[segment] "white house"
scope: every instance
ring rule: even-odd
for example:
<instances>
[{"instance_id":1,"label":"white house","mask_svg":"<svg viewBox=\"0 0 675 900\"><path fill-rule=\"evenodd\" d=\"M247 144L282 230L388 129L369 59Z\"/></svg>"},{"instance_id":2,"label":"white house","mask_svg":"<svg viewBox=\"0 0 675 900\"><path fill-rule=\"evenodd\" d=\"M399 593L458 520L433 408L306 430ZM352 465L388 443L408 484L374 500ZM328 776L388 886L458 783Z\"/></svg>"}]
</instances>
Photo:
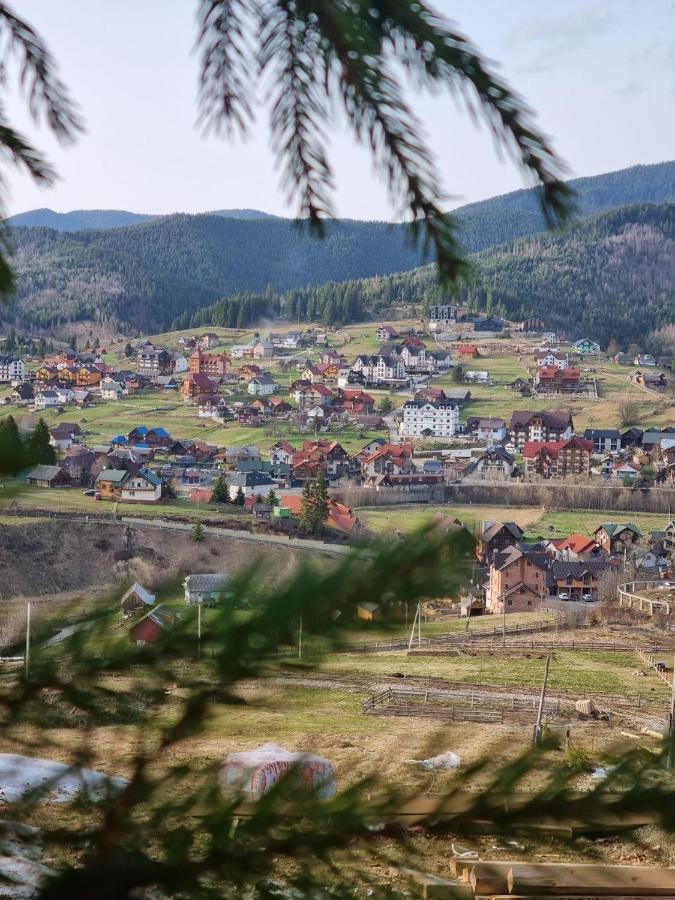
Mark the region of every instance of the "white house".
<instances>
[{"instance_id":1,"label":"white house","mask_svg":"<svg viewBox=\"0 0 675 900\"><path fill-rule=\"evenodd\" d=\"M189 367L189 363L185 356L181 354L176 357L174 363L174 371L177 375L188 371Z\"/></svg>"},{"instance_id":2,"label":"white house","mask_svg":"<svg viewBox=\"0 0 675 900\"><path fill-rule=\"evenodd\" d=\"M463 380L470 383L489 384L491 380L490 374L488 371L474 370L467 370L463 376Z\"/></svg>"},{"instance_id":3,"label":"white house","mask_svg":"<svg viewBox=\"0 0 675 900\"><path fill-rule=\"evenodd\" d=\"M544 366L557 368L562 370L568 368L569 364L569 358L567 353L561 350L556 350L549 347L546 347L536 350L535 357L537 364L540 368Z\"/></svg>"},{"instance_id":4,"label":"white house","mask_svg":"<svg viewBox=\"0 0 675 900\"><path fill-rule=\"evenodd\" d=\"M260 397L273 395L278 389L278 385L269 373L264 373L252 379L248 382L247 391L249 394Z\"/></svg>"},{"instance_id":5,"label":"white house","mask_svg":"<svg viewBox=\"0 0 675 900\"><path fill-rule=\"evenodd\" d=\"M227 484L231 499L234 500L241 487L245 497L258 496L266 497L275 486L275 484L271 477L265 473L259 472L235 472L227 477Z\"/></svg>"},{"instance_id":6,"label":"white house","mask_svg":"<svg viewBox=\"0 0 675 900\"><path fill-rule=\"evenodd\" d=\"M51 390L47 390L35 395L34 404L36 410L42 410L55 407L59 405L59 400L56 391Z\"/></svg>"},{"instance_id":7,"label":"white house","mask_svg":"<svg viewBox=\"0 0 675 900\"><path fill-rule=\"evenodd\" d=\"M124 395L124 387L119 382L109 381L109 382L101 384L100 393L102 399L116 401L121 399Z\"/></svg>"},{"instance_id":8,"label":"white house","mask_svg":"<svg viewBox=\"0 0 675 900\"><path fill-rule=\"evenodd\" d=\"M269 450L269 460L273 466L277 466L281 464L292 464L295 448L288 442L283 440L278 442Z\"/></svg>"},{"instance_id":9,"label":"white house","mask_svg":"<svg viewBox=\"0 0 675 900\"><path fill-rule=\"evenodd\" d=\"M155 502L161 499L162 493L162 483L160 478L153 472L145 468L141 468L135 475L131 475L123 482L121 493L121 498L124 501L143 502Z\"/></svg>"},{"instance_id":10,"label":"white house","mask_svg":"<svg viewBox=\"0 0 675 900\"><path fill-rule=\"evenodd\" d=\"M7 382L22 381L25 375L25 365L23 360L14 358L7 356L0 356L0 382L7 383Z\"/></svg>"},{"instance_id":11,"label":"white house","mask_svg":"<svg viewBox=\"0 0 675 900\"><path fill-rule=\"evenodd\" d=\"M495 444L499 443L505 439L507 434L507 429L505 421L500 418L487 418L485 419L480 419L477 428L477 436L479 440L489 444Z\"/></svg>"},{"instance_id":12,"label":"white house","mask_svg":"<svg viewBox=\"0 0 675 900\"><path fill-rule=\"evenodd\" d=\"M67 404L75 400L75 392L72 388L68 387L60 387L55 389L57 396L59 404Z\"/></svg>"},{"instance_id":13,"label":"white house","mask_svg":"<svg viewBox=\"0 0 675 900\"><path fill-rule=\"evenodd\" d=\"M457 433L459 414L458 406L453 402L445 400L434 401L410 400L403 405L403 418L400 424L400 432L402 436L411 437L452 437Z\"/></svg>"}]
</instances>

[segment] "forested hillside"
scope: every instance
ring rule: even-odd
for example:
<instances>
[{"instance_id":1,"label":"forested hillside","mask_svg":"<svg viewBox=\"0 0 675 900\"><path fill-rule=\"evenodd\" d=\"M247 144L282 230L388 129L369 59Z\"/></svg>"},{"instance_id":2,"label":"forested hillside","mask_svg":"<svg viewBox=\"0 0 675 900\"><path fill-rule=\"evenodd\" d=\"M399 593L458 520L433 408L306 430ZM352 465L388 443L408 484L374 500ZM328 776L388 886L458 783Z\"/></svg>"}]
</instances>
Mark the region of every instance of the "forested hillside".
<instances>
[{"instance_id":1,"label":"forested hillside","mask_svg":"<svg viewBox=\"0 0 675 900\"><path fill-rule=\"evenodd\" d=\"M11 227L45 227L64 232L73 232L81 230L117 228L156 220L163 217L158 215L137 213L123 210L74 210L63 214L47 208L28 211L10 216L6 221ZM256 219L272 217L268 213L251 209L222 209L211 211L205 214L244 219Z\"/></svg>"},{"instance_id":2,"label":"forested hillside","mask_svg":"<svg viewBox=\"0 0 675 900\"><path fill-rule=\"evenodd\" d=\"M534 316L543 319L547 326L575 338L588 335L605 344L613 339L624 347L630 342L643 340L651 332L675 322L675 203L656 205L633 205L588 218L561 234L542 234L483 251L474 257L475 277L471 284L462 287L456 296L477 311L501 312L514 320ZM387 317L397 304L417 304L421 307L442 298L432 265L383 278L334 283L288 292L284 295L242 295L223 299L213 306L175 320L175 327L198 327L204 325L243 326L264 315L280 314L294 320L321 320L328 324L341 324L367 317Z\"/></svg>"},{"instance_id":3,"label":"forested hillside","mask_svg":"<svg viewBox=\"0 0 675 900\"><path fill-rule=\"evenodd\" d=\"M91 318L101 323L126 325L141 330L157 330L169 325L177 315L206 306L226 294L241 291L264 291L269 284L277 291L330 280L389 273L418 265L422 254L409 242L407 230L382 223L339 221L329 223L325 240L319 240L287 220L271 218L251 220L222 217L179 215L128 228L60 233L47 229L17 229L14 233L19 290L8 313L20 328Z\"/></svg>"},{"instance_id":4,"label":"forested hillside","mask_svg":"<svg viewBox=\"0 0 675 900\"><path fill-rule=\"evenodd\" d=\"M328 238L320 241L289 221L252 210L222 210L210 215L175 215L129 226L91 229L97 215L133 216L137 213L82 211L63 215L86 217L81 231L40 228L14 228L18 293L4 318L21 329L87 319L114 327L141 331L166 329L172 322L207 324L209 314L227 321L249 319L252 309L278 301L278 295L291 292L284 302L294 317L322 318L330 322L351 321L374 311L384 311L392 300L417 301L432 280L433 272L405 275L391 281L351 284L353 280L411 270L422 262L420 251L410 244L406 228L379 222L334 221L327 224ZM508 263L515 280L509 293L503 249L493 273L489 248L543 232L544 227L534 190L516 192L456 210L467 253L488 252L481 260L493 289L510 309L541 305L535 283L525 286L517 272L525 272L522 264ZM675 162L640 167L574 181L582 211L629 203L675 201ZM661 278L659 273L648 276L649 260L641 256L640 273L627 272L628 282ZM554 235L530 245L551 251L546 241L560 238ZM577 285L595 283L588 273L581 273ZM200 312L225 297L215 311ZM316 287L333 281L341 286ZM538 269L537 278L546 280Z\"/></svg>"}]
</instances>

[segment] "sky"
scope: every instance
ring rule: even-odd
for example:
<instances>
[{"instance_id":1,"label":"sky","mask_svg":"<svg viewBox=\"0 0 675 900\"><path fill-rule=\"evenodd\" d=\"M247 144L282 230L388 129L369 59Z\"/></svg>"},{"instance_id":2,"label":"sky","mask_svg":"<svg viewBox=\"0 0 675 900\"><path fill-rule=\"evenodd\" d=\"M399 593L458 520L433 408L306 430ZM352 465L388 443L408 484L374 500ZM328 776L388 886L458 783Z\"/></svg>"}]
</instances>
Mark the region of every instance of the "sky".
<instances>
[{"instance_id":1,"label":"sky","mask_svg":"<svg viewBox=\"0 0 675 900\"><path fill-rule=\"evenodd\" d=\"M190 0L23 0L15 8L43 35L86 122L86 131L74 146L61 147L44 127L35 127L14 92L7 99L9 116L54 163L60 179L51 189L38 188L27 178L11 172L6 207L9 214L44 206L57 210L114 208L157 214L228 208L254 208L281 215L293 215L298 211L282 188L266 127L266 111L263 106L248 141L204 134L196 125L197 58L194 52L196 2ZM537 113L537 120L573 176L585 176L675 158L675 0L567 0L563 5L531 0L437 0L433 7L470 38ZM529 185L518 165L498 152L484 125L479 127L445 94L431 96L411 87L407 96L434 154L450 208ZM355 143L343 122L327 123L335 185L335 212L341 216L362 219L394 219L396 212L366 150Z\"/></svg>"}]
</instances>

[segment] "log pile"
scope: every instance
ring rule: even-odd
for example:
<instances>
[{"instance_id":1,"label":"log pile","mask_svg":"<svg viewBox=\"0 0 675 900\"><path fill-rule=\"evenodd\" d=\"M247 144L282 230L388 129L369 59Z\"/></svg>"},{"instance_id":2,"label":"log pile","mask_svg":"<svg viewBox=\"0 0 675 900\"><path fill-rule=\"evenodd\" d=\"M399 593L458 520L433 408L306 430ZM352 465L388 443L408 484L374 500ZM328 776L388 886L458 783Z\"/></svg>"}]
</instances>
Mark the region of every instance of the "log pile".
<instances>
[{"instance_id":1,"label":"log pile","mask_svg":"<svg viewBox=\"0 0 675 900\"><path fill-rule=\"evenodd\" d=\"M630 900L652 897L675 899L675 868L568 863L540 864L517 861L481 861L455 858L451 862L450 869L453 881L414 872L407 873L419 887L421 897L453 900L530 900L535 897L544 900Z\"/></svg>"}]
</instances>

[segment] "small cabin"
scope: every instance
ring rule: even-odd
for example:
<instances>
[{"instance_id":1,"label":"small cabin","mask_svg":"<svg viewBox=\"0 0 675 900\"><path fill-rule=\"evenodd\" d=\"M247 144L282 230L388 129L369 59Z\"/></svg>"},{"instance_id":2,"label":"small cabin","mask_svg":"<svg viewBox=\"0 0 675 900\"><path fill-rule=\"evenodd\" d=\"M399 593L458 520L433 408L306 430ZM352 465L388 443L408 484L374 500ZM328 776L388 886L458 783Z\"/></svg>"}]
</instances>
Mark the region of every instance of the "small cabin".
<instances>
[{"instance_id":1,"label":"small cabin","mask_svg":"<svg viewBox=\"0 0 675 900\"><path fill-rule=\"evenodd\" d=\"M380 605L376 603L368 601L365 601L358 604L356 608L356 615L359 620L368 622L381 621L383 617Z\"/></svg>"},{"instance_id":2,"label":"small cabin","mask_svg":"<svg viewBox=\"0 0 675 900\"><path fill-rule=\"evenodd\" d=\"M131 616L140 611L145 611L149 608L154 606L156 601L156 596L148 591L145 587L138 583L134 583L123 596L120 601L121 611L125 618Z\"/></svg>"}]
</instances>

